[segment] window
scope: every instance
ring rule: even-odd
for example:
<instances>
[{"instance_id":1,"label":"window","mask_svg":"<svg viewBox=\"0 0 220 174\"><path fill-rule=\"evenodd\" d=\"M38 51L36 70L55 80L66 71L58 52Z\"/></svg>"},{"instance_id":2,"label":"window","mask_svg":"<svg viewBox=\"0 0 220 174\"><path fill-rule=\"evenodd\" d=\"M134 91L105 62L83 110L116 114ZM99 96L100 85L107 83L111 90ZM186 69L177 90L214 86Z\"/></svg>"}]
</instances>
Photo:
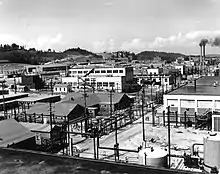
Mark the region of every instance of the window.
<instances>
[{"instance_id":1,"label":"window","mask_svg":"<svg viewBox=\"0 0 220 174\"><path fill-rule=\"evenodd\" d=\"M112 70L107 70L107 73L112 73Z\"/></svg>"},{"instance_id":2,"label":"window","mask_svg":"<svg viewBox=\"0 0 220 174\"><path fill-rule=\"evenodd\" d=\"M64 88L64 91L66 91L66 88Z\"/></svg>"},{"instance_id":3,"label":"window","mask_svg":"<svg viewBox=\"0 0 220 174\"><path fill-rule=\"evenodd\" d=\"M167 82L167 78L165 78L165 82Z\"/></svg>"},{"instance_id":4,"label":"window","mask_svg":"<svg viewBox=\"0 0 220 174\"><path fill-rule=\"evenodd\" d=\"M101 73L106 73L106 70L101 70Z\"/></svg>"},{"instance_id":5,"label":"window","mask_svg":"<svg viewBox=\"0 0 220 174\"><path fill-rule=\"evenodd\" d=\"M84 71L84 75L85 74L89 71Z\"/></svg>"},{"instance_id":6,"label":"window","mask_svg":"<svg viewBox=\"0 0 220 174\"><path fill-rule=\"evenodd\" d=\"M96 70L95 73L100 73L100 70Z\"/></svg>"},{"instance_id":7,"label":"window","mask_svg":"<svg viewBox=\"0 0 220 174\"><path fill-rule=\"evenodd\" d=\"M62 90L60 87L60 92Z\"/></svg>"},{"instance_id":8,"label":"window","mask_svg":"<svg viewBox=\"0 0 220 174\"><path fill-rule=\"evenodd\" d=\"M82 74L82 71L78 71L78 74Z\"/></svg>"},{"instance_id":9,"label":"window","mask_svg":"<svg viewBox=\"0 0 220 174\"><path fill-rule=\"evenodd\" d=\"M123 70L119 70L119 73L123 73Z\"/></svg>"},{"instance_id":10,"label":"window","mask_svg":"<svg viewBox=\"0 0 220 174\"><path fill-rule=\"evenodd\" d=\"M90 81L90 79L89 78L85 78L85 81Z\"/></svg>"},{"instance_id":11,"label":"window","mask_svg":"<svg viewBox=\"0 0 220 174\"><path fill-rule=\"evenodd\" d=\"M78 72L76 71L72 71L71 70L72 74L76 74Z\"/></svg>"},{"instance_id":12,"label":"window","mask_svg":"<svg viewBox=\"0 0 220 174\"><path fill-rule=\"evenodd\" d=\"M108 82L103 82L103 86L106 87L108 87Z\"/></svg>"},{"instance_id":13,"label":"window","mask_svg":"<svg viewBox=\"0 0 220 174\"><path fill-rule=\"evenodd\" d=\"M58 91L58 88L55 88L56 91Z\"/></svg>"},{"instance_id":14,"label":"window","mask_svg":"<svg viewBox=\"0 0 220 174\"><path fill-rule=\"evenodd\" d=\"M97 86L102 86L102 82L97 82Z\"/></svg>"},{"instance_id":15,"label":"window","mask_svg":"<svg viewBox=\"0 0 220 174\"><path fill-rule=\"evenodd\" d=\"M118 70L113 70L113 73L118 73Z\"/></svg>"},{"instance_id":16,"label":"window","mask_svg":"<svg viewBox=\"0 0 220 174\"><path fill-rule=\"evenodd\" d=\"M115 83L113 82L109 82L109 86L112 87L116 86L115 85Z\"/></svg>"}]
</instances>

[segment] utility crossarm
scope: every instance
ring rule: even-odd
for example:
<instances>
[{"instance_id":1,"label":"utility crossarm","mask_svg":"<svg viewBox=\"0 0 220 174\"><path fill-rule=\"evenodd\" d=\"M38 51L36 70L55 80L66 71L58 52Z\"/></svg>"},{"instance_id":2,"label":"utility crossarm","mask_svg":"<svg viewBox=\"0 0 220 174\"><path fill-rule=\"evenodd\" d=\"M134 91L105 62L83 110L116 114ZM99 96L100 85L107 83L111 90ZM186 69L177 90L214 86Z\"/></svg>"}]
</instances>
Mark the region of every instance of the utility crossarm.
<instances>
[{"instance_id":1,"label":"utility crossarm","mask_svg":"<svg viewBox=\"0 0 220 174\"><path fill-rule=\"evenodd\" d=\"M93 88L93 89L95 88L91 85L88 85L84 79L79 76L78 77L79 79L83 81L84 85L87 85ZM87 77L88 76L92 73L93 73L95 68L92 68L88 73L83 76L83 77Z\"/></svg>"}]
</instances>

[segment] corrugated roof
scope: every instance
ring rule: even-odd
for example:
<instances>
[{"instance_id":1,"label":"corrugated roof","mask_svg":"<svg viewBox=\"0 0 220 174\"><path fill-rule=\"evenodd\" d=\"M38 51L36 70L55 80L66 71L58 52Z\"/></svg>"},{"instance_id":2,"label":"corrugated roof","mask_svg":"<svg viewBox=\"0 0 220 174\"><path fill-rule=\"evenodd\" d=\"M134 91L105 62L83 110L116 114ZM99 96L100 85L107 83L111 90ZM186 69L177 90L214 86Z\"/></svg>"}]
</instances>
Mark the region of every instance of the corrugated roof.
<instances>
[{"instance_id":1,"label":"corrugated roof","mask_svg":"<svg viewBox=\"0 0 220 174\"><path fill-rule=\"evenodd\" d=\"M8 119L6 120L0 121L0 146L3 147L7 147L7 145L11 145L11 144L15 143L15 144L30 138L35 136L35 134L33 133L28 129L15 120L13 119Z\"/></svg>"},{"instance_id":2,"label":"corrugated roof","mask_svg":"<svg viewBox=\"0 0 220 174\"><path fill-rule=\"evenodd\" d=\"M69 115L69 113L78 105L74 103L63 103L59 102L59 103L54 104L53 110L52 108L54 114L60 116L65 116ZM33 113L40 114L48 115L50 114L49 111L49 103L48 105L46 104L37 104L39 105L34 105L29 109L25 112L28 114L35 114Z\"/></svg>"}]
</instances>

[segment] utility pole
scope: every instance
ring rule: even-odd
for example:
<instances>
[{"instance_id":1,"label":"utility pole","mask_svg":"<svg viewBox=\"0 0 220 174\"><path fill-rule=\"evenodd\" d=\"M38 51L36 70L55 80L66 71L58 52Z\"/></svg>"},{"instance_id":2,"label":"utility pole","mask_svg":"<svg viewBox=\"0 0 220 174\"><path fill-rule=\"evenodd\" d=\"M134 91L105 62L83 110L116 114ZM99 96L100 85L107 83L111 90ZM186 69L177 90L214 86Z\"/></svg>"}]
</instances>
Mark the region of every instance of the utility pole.
<instances>
[{"instance_id":1,"label":"utility pole","mask_svg":"<svg viewBox=\"0 0 220 174\"><path fill-rule=\"evenodd\" d=\"M2 93L3 107L3 111L4 119L6 115L5 110L5 104L4 91L4 85L6 81L4 80L0 81L0 82L2 85Z\"/></svg>"},{"instance_id":2,"label":"utility pole","mask_svg":"<svg viewBox=\"0 0 220 174\"><path fill-rule=\"evenodd\" d=\"M17 92L17 88L15 76L16 77L14 74L13 78L14 76L14 87L15 95Z\"/></svg>"},{"instance_id":3,"label":"utility pole","mask_svg":"<svg viewBox=\"0 0 220 174\"><path fill-rule=\"evenodd\" d=\"M112 117L113 113L112 103L113 91L113 86L112 89L110 91L110 117Z\"/></svg>"},{"instance_id":4,"label":"utility pole","mask_svg":"<svg viewBox=\"0 0 220 174\"><path fill-rule=\"evenodd\" d=\"M50 130L51 128L50 132L51 146L51 150L53 154L53 135L52 131L53 127L53 123L51 122L53 122L52 115L53 114L52 111L52 102L50 99L49 104L50 118ZM68 126L69 126L69 125L68 124Z\"/></svg>"},{"instance_id":5,"label":"utility pole","mask_svg":"<svg viewBox=\"0 0 220 174\"><path fill-rule=\"evenodd\" d=\"M87 97L85 85L87 84L84 82L84 95L83 93L84 99L84 109L85 123L85 133L87 133L88 129L88 121L87 108L87 102L86 97Z\"/></svg>"},{"instance_id":6,"label":"utility pole","mask_svg":"<svg viewBox=\"0 0 220 174\"><path fill-rule=\"evenodd\" d=\"M170 169L171 163L171 149L170 148L171 144L169 143L171 143L170 138L170 106L167 107L167 111L168 125L168 161L169 167Z\"/></svg>"},{"instance_id":7,"label":"utility pole","mask_svg":"<svg viewBox=\"0 0 220 174\"><path fill-rule=\"evenodd\" d=\"M51 92L53 96L53 81L51 77L50 87L51 85Z\"/></svg>"},{"instance_id":8,"label":"utility pole","mask_svg":"<svg viewBox=\"0 0 220 174\"><path fill-rule=\"evenodd\" d=\"M145 127L144 123L145 125L144 112L144 108L145 100L144 102L145 98L144 100L145 92L145 88L144 90L145 86L143 84L142 87L142 121L143 135L143 140L145 143Z\"/></svg>"}]
</instances>

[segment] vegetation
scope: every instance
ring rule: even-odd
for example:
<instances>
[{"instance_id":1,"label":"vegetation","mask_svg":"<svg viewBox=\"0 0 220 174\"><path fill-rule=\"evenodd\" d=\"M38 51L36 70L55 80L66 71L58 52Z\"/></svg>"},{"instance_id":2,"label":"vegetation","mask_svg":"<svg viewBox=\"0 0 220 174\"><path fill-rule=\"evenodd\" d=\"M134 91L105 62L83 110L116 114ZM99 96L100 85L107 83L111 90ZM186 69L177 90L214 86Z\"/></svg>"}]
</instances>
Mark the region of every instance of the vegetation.
<instances>
[{"instance_id":1,"label":"vegetation","mask_svg":"<svg viewBox=\"0 0 220 174\"><path fill-rule=\"evenodd\" d=\"M182 57L180 56L185 57L187 56L179 53L168 53L164 52L150 51L144 51L142 52L137 54L137 60L153 60L153 58L159 56L157 57L161 57L162 60L173 61L177 59L175 58Z\"/></svg>"},{"instance_id":2,"label":"vegetation","mask_svg":"<svg viewBox=\"0 0 220 174\"><path fill-rule=\"evenodd\" d=\"M67 50L63 52L57 52L54 50L48 49L47 51L37 50L34 48L26 49L25 46L21 46L14 43L11 45L6 44L4 45L0 45L0 61L8 61L12 63L20 63L31 64L35 65L40 64L53 60L61 59L66 57L69 55L88 56L99 58L102 57L88 51L78 48L72 48Z\"/></svg>"}]
</instances>

